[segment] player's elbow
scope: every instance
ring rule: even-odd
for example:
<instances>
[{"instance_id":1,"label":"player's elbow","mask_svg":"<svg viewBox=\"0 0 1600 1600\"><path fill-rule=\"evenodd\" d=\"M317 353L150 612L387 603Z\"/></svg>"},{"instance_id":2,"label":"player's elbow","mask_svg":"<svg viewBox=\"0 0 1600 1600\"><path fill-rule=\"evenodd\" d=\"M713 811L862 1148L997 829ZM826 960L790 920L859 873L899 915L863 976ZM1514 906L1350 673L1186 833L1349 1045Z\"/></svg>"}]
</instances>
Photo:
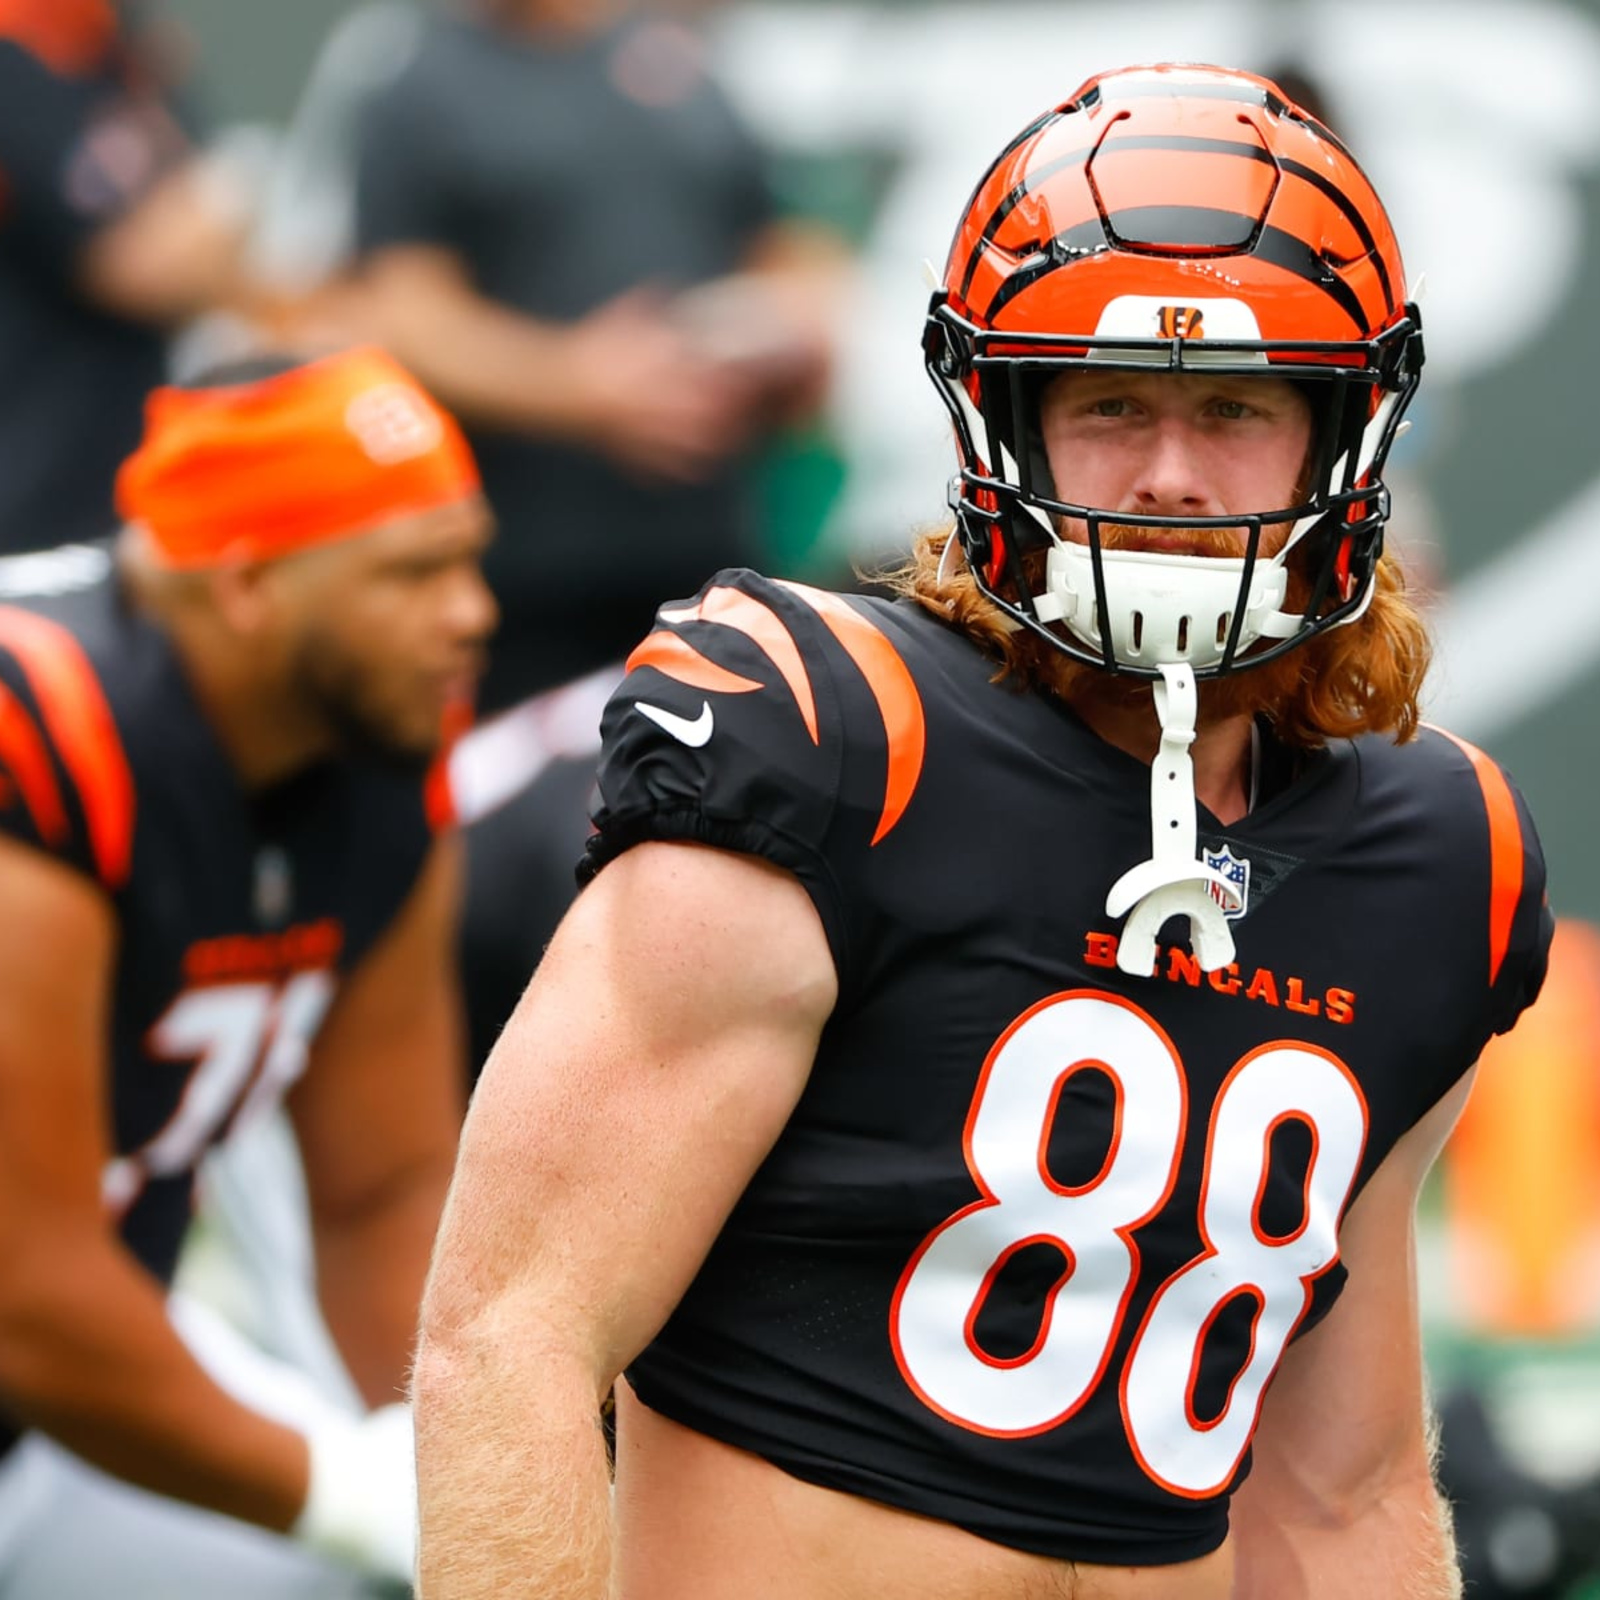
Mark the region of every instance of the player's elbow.
<instances>
[{"instance_id":1,"label":"player's elbow","mask_svg":"<svg viewBox=\"0 0 1600 1600\"><path fill-rule=\"evenodd\" d=\"M1394 1514L1426 1520L1436 1514L1440 1501L1434 1477L1431 1444L1421 1431L1408 1428L1356 1434L1343 1440L1340 1447L1314 1451L1275 1449L1264 1440L1257 1452L1254 1468L1233 1502L1239 1520L1332 1533L1348 1532Z\"/></svg>"},{"instance_id":2,"label":"player's elbow","mask_svg":"<svg viewBox=\"0 0 1600 1600\"><path fill-rule=\"evenodd\" d=\"M82 1380L73 1353L83 1347L82 1322L88 1308L79 1284L60 1269L61 1261L50 1262L32 1253L32 1260L12 1259L9 1270L0 1274L0 1389L10 1410L26 1420L42 1409L48 1410L57 1396L70 1393Z\"/></svg>"},{"instance_id":3,"label":"player's elbow","mask_svg":"<svg viewBox=\"0 0 1600 1600\"><path fill-rule=\"evenodd\" d=\"M489 1404L497 1405L518 1391L529 1393L570 1364L536 1323L519 1317L509 1306L497 1302L468 1312L459 1301L438 1291L436 1282L424 1298L411 1374L410 1395L421 1428L431 1419L445 1418Z\"/></svg>"},{"instance_id":4,"label":"player's elbow","mask_svg":"<svg viewBox=\"0 0 1600 1600\"><path fill-rule=\"evenodd\" d=\"M218 185L206 178L207 164L197 159L170 175L129 212L104 226L84 247L77 263L78 290L97 308L123 320L167 329L221 304L241 288L244 216L218 207L212 197Z\"/></svg>"}]
</instances>

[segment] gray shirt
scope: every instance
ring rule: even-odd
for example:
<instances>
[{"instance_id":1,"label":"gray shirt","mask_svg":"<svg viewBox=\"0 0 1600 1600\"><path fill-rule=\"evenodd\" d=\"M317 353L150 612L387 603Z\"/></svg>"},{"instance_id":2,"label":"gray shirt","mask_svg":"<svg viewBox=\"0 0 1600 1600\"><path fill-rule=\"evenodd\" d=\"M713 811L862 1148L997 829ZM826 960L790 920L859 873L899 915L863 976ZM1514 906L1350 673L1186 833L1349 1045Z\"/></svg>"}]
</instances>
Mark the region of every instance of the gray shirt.
<instances>
[{"instance_id":1,"label":"gray shirt","mask_svg":"<svg viewBox=\"0 0 1600 1600\"><path fill-rule=\"evenodd\" d=\"M363 253L392 244L427 243L453 250L486 296L540 318L567 321L642 283L681 289L730 271L774 212L759 151L693 53L688 35L633 17L583 41L549 41L437 16L426 23L404 68L366 102L357 131L356 246ZM694 592L716 568L749 560L748 508L739 470L691 487L639 482L594 453L482 428L471 435L501 527L487 567L504 615L483 700L487 710L621 656L647 631L657 603Z\"/></svg>"}]
</instances>

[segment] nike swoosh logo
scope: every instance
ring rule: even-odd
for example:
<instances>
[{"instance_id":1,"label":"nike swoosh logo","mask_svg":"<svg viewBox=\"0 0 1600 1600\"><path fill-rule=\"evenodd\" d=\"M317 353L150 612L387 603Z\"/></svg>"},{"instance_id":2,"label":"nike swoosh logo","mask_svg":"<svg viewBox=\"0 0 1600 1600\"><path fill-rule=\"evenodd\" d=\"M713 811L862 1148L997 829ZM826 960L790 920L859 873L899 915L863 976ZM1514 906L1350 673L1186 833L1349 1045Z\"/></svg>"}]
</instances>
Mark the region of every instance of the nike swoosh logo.
<instances>
[{"instance_id":1,"label":"nike swoosh logo","mask_svg":"<svg viewBox=\"0 0 1600 1600\"><path fill-rule=\"evenodd\" d=\"M700 714L692 720L648 702L635 702L636 709L656 724L672 737L688 747L697 748L705 746L712 736L714 725L714 713L708 701L703 701Z\"/></svg>"}]
</instances>

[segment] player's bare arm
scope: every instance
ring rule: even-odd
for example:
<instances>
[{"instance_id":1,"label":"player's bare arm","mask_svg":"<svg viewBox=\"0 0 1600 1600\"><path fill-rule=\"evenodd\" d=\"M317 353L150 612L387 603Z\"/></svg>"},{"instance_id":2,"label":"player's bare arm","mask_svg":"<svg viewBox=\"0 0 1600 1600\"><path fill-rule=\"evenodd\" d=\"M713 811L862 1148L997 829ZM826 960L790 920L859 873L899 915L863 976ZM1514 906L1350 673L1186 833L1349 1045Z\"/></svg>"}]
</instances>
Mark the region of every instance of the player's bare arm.
<instances>
[{"instance_id":1,"label":"player's bare arm","mask_svg":"<svg viewBox=\"0 0 1600 1600\"><path fill-rule=\"evenodd\" d=\"M1461 1593L1448 1512L1435 1486L1416 1297L1413 1227L1418 1190L1468 1098L1470 1073L1392 1151L1349 1212L1341 1229L1341 1256L1352 1277L1333 1314L1289 1350L1266 1401L1254 1444L1254 1469L1233 1500L1232 1521L1241 1552L1236 1600L1354 1600L1380 1593L1408 1600L1454 1600Z\"/></svg>"},{"instance_id":2,"label":"player's bare arm","mask_svg":"<svg viewBox=\"0 0 1600 1600\"><path fill-rule=\"evenodd\" d=\"M249 294L241 251L250 219L251 199L241 180L216 159L196 154L151 189L138 203L86 241L79 262L79 289L100 310L135 321L167 326L207 310L246 304Z\"/></svg>"},{"instance_id":3,"label":"player's bare arm","mask_svg":"<svg viewBox=\"0 0 1600 1600\"><path fill-rule=\"evenodd\" d=\"M597 1409L610 1384L666 1316L801 1092L835 989L831 956L814 910L798 883L770 866L703 847L651 844L627 853L604 871L571 911L486 1069L472 1106L426 1302L415 1380L421 1512L421 1592L430 1600L483 1600L534 1592L550 1600L601 1600L611 1592L610 1501Z\"/></svg>"},{"instance_id":4,"label":"player's bare arm","mask_svg":"<svg viewBox=\"0 0 1600 1600\"><path fill-rule=\"evenodd\" d=\"M454 1155L463 1106L461 1022L452 946L461 872L459 840L441 838L395 923L345 983L313 1045L311 1066L290 1097L289 1106L304 1160L316 1247L320 1298L333 1335L363 1395L373 1406L398 1399L414 1341L416 1309Z\"/></svg>"},{"instance_id":5,"label":"player's bare arm","mask_svg":"<svg viewBox=\"0 0 1600 1600\"><path fill-rule=\"evenodd\" d=\"M306 1495L308 1460L304 1438L240 1404L208 1378L167 1319L164 1289L123 1246L100 1192L110 1155L106 1131L108 1006L117 939L110 904L93 882L24 844L0 838L0 1056L0 1318L0 1398L17 1421L43 1430L100 1468L140 1485L277 1529L290 1527Z\"/></svg>"}]
</instances>

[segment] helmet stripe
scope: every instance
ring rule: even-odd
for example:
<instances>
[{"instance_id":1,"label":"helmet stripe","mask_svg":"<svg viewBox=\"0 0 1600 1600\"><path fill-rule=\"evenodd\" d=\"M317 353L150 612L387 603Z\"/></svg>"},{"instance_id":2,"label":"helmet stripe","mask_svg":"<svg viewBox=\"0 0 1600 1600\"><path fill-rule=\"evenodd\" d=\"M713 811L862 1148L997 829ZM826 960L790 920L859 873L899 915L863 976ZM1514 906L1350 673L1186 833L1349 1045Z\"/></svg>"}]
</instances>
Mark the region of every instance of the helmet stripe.
<instances>
[{"instance_id":1,"label":"helmet stripe","mask_svg":"<svg viewBox=\"0 0 1600 1600\"><path fill-rule=\"evenodd\" d=\"M992 245L1000 230L1017 206L1051 177L1071 167L1083 165L1093 150L1089 147L1084 147L1039 167L1023 182L1006 195L989 219L969 256L958 292L961 300L966 300L985 249Z\"/></svg>"},{"instance_id":2,"label":"helmet stripe","mask_svg":"<svg viewBox=\"0 0 1600 1600\"><path fill-rule=\"evenodd\" d=\"M992 244L1006 221L1021 202L1059 172L1085 163L1098 147L1086 145L1040 167L1004 198L989 219L967 262L959 291L960 299L966 300L985 247ZM1270 164L1273 157L1260 145L1194 136L1153 134L1127 137L1116 142L1115 153L1142 150L1239 156ZM998 166L1016 147L1015 142L993 166Z\"/></svg>"},{"instance_id":3,"label":"helmet stripe","mask_svg":"<svg viewBox=\"0 0 1600 1600\"><path fill-rule=\"evenodd\" d=\"M1385 260L1364 217L1346 193L1320 173L1294 160L1282 157L1279 162L1283 170L1309 184L1334 203L1353 228L1370 256L1384 294L1387 312L1392 315L1397 308L1396 294Z\"/></svg>"},{"instance_id":4,"label":"helmet stripe","mask_svg":"<svg viewBox=\"0 0 1600 1600\"><path fill-rule=\"evenodd\" d=\"M1049 249L1037 266L1012 272L1000 285L989 305L981 314L983 320L991 324L1001 310L1022 292L1067 261L1110 248L1110 242L1100 219L1095 217L1060 234L1052 241Z\"/></svg>"},{"instance_id":5,"label":"helmet stripe","mask_svg":"<svg viewBox=\"0 0 1600 1600\"><path fill-rule=\"evenodd\" d=\"M1315 251L1304 241L1276 228L1263 228L1249 253L1310 283L1332 298L1359 329L1365 326L1364 311L1356 294L1346 283L1331 274ZM1003 281L981 318L991 324L1010 301L1068 260L1110 247L1103 227L1098 218L1070 229L1053 241L1049 255L1035 270L1014 272ZM1140 218L1138 227L1148 233L1152 218L1159 216L1175 242L1203 243L1208 229L1215 233L1251 220L1237 213L1209 212L1201 208L1141 208L1135 213L1115 213L1108 221L1117 232L1122 218L1133 216Z\"/></svg>"},{"instance_id":6,"label":"helmet stripe","mask_svg":"<svg viewBox=\"0 0 1600 1600\"><path fill-rule=\"evenodd\" d=\"M1395 290L1382 254L1364 217L1346 193L1319 172L1291 159L1275 156L1257 143L1183 135L1149 134L1119 139L1109 155L1146 151L1232 156L1274 166L1314 187L1339 209L1371 256L1384 294L1387 312L1392 314L1397 306ZM1097 148L1085 145L1039 167L1002 199L985 225L966 262L957 295L966 302L986 248L992 245L1015 208L1059 173L1085 163ZM1035 134L1049 119L1043 119L1026 132ZM1002 154L1001 160L1024 141L1020 138Z\"/></svg>"},{"instance_id":7,"label":"helmet stripe","mask_svg":"<svg viewBox=\"0 0 1600 1600\"><path fill-rule=\"evenodd\" d=\"M1061 116L1060 109L1045 113L1030 124L1008 143L991 164L970 195L962 215L970 213L993 173L1024 144L1033 138ZM991 218L989 226L985 231L985 240L992 240L993 230L997 231L1010 211L1026 191L1025 187L1003 202L999 214ZM981 253L981 246L975 249L969 261L960 291L963 300L969 288ZM1080 154L1053 165L1051 170L1057 170L1082 158Z\"/></svg>"},{"instance_id":8,"label":"helmet stripe","mask_svg":"<svg viewBox=\"0 0 1600 1600\"><path fill-rule=\"evenodd\" d=\"M1257 257L1294 274L1322 290L1343 309L1362 336L1367 325L1365 312L1356 293L1345 281L1333 274L1321 257L1306 241L1279 229L1268 227L1263 230L1254 252Z\"/></svg>"}]
</instances>

